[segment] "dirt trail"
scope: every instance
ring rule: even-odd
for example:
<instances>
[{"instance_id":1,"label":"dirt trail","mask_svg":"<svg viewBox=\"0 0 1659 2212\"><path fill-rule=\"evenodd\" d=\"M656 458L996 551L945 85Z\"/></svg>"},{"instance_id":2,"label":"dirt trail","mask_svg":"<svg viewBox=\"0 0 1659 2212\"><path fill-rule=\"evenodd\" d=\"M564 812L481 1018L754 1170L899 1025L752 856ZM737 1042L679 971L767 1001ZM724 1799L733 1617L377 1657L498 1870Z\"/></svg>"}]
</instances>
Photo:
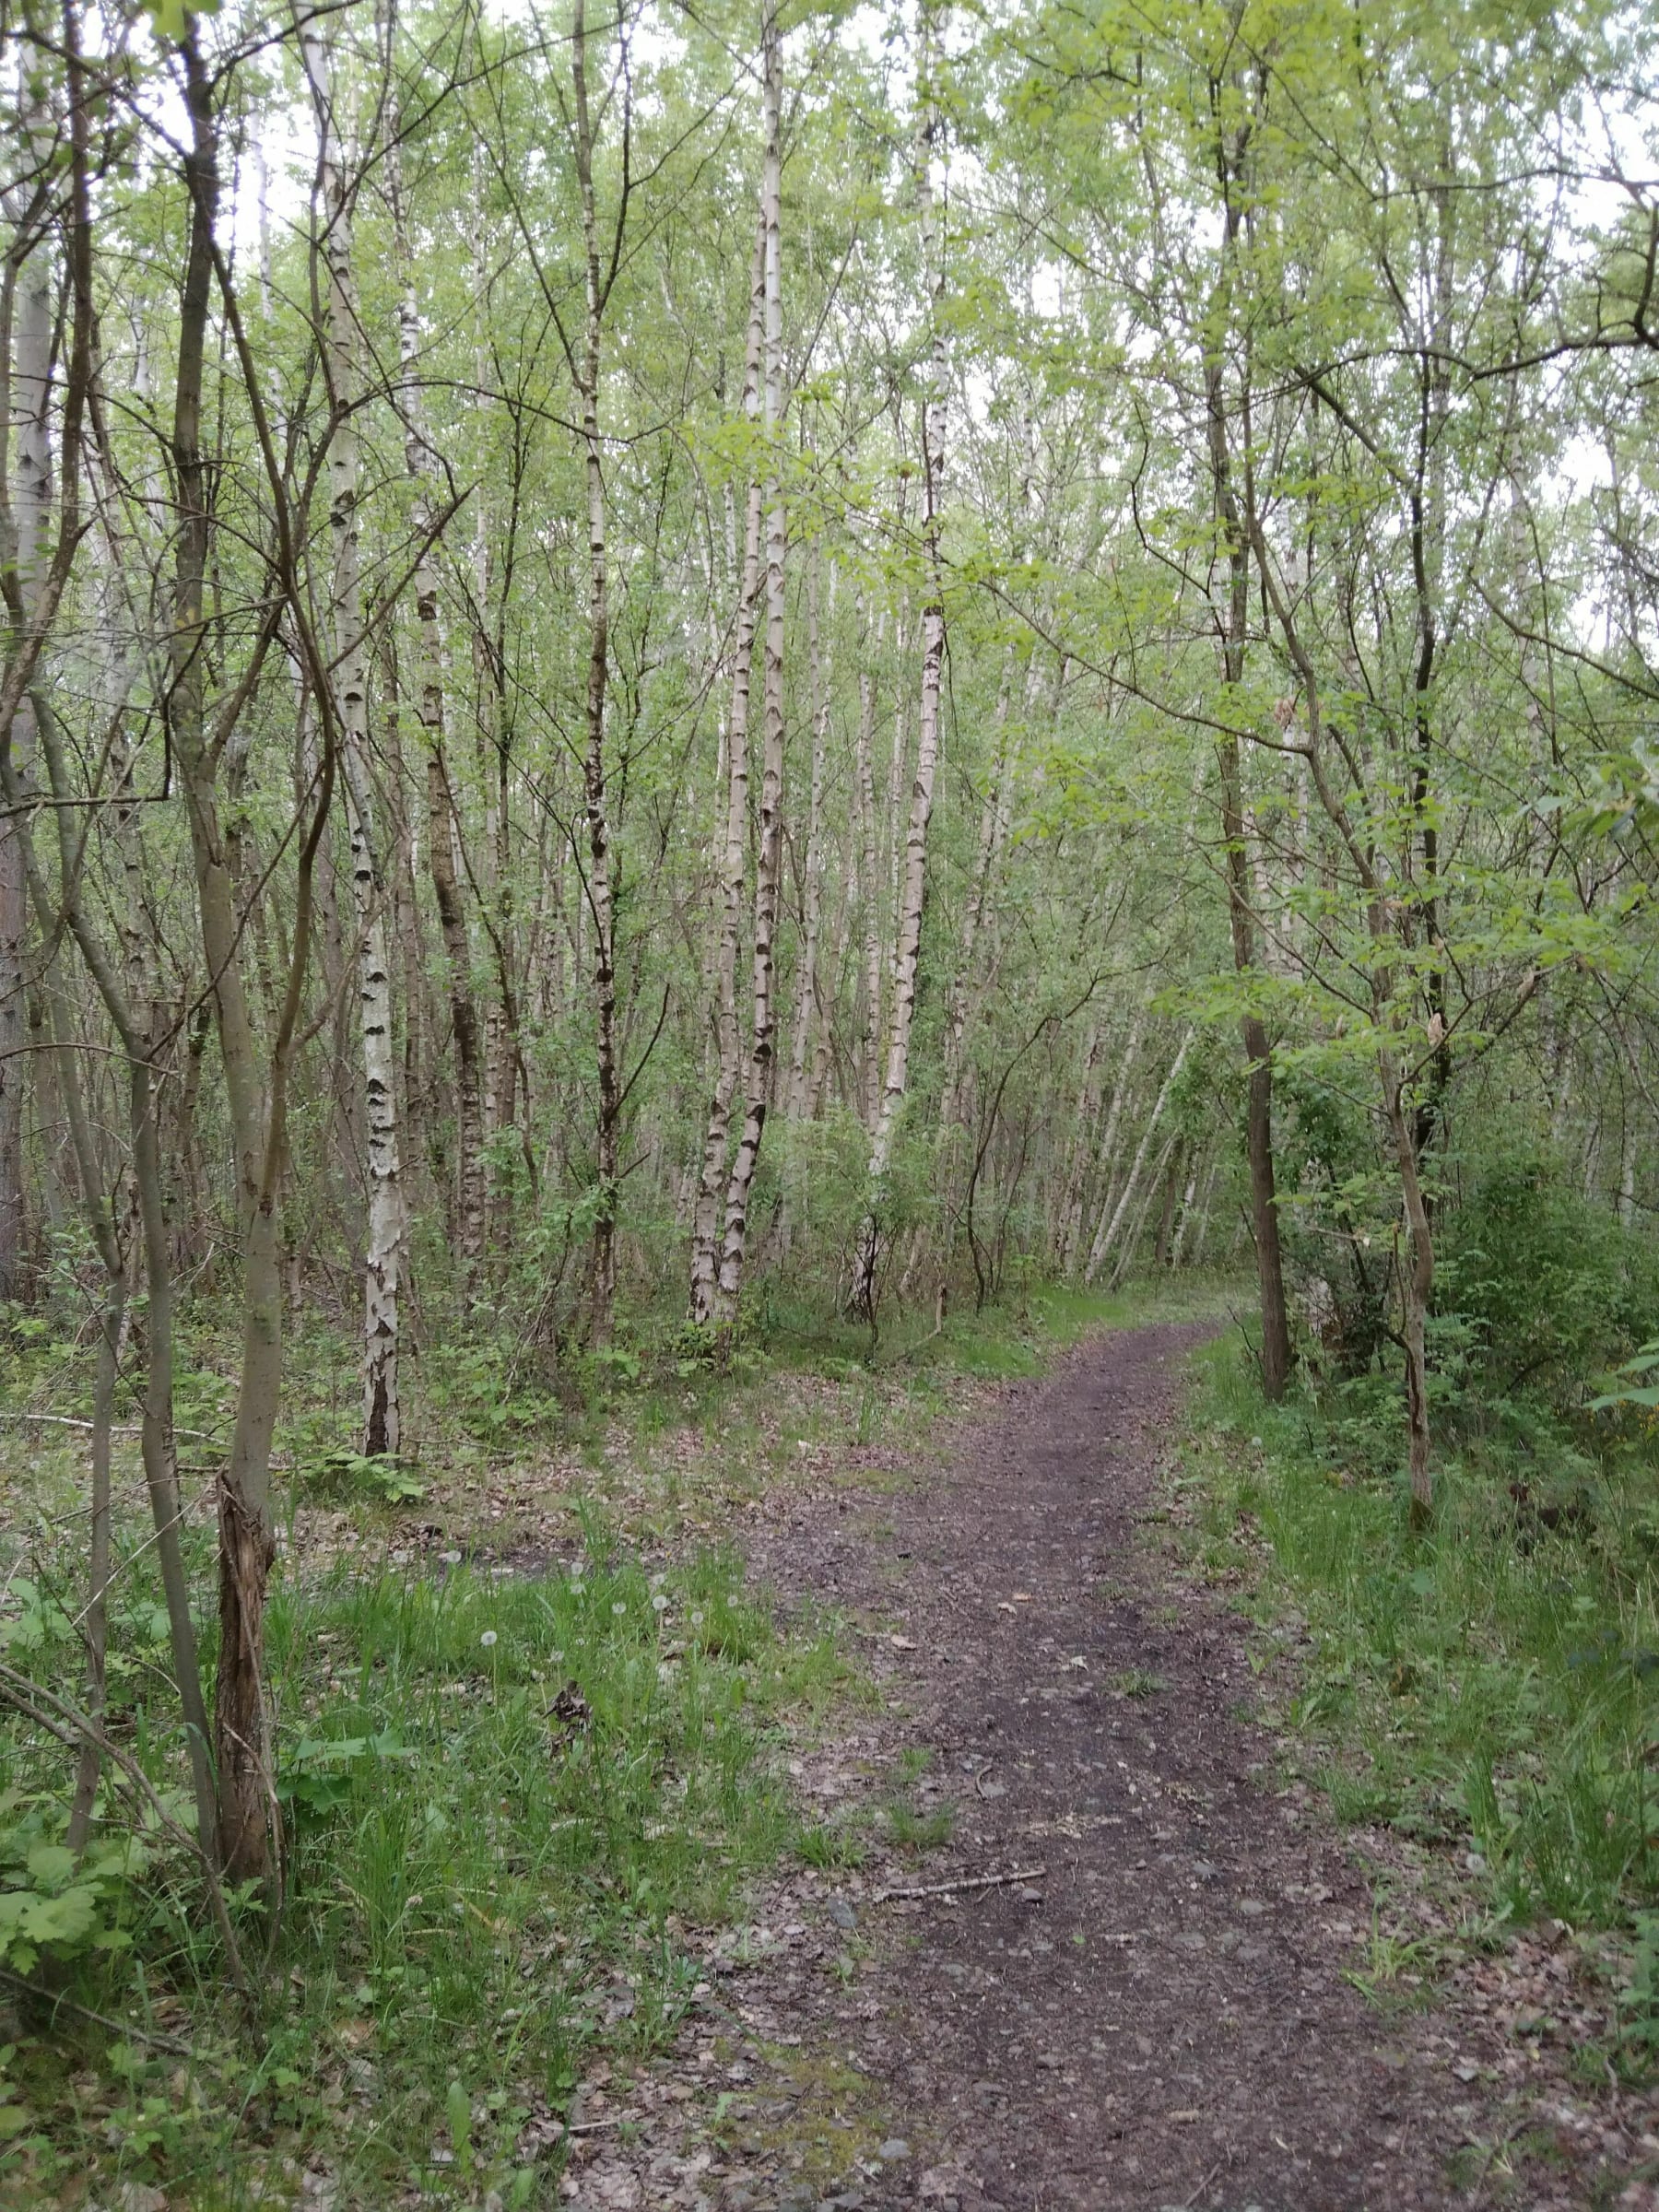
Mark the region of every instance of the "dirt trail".
<instances>
[{"instance_id":1,"label":"dirt trail","mask_svg":"<svg viewBox=\"0 0 1659 2212\"><path fill-rule=\"evenodd\" d=\"M831 2191L771 2170L732 2173L722 2203L759 2207L925 2203L1052 2212L1181 2206L1299 2212L1489 2202L1448 2179L1453 2154L1512 2132L1514 2112L1486 2112L1466 2029L1446 2016L1379 2014L1344 1978L1371 1924L1371 1891L1314 1801L1280 1787L1269 1738L1247 1718L1253 1688L1241 1623L1135 1539L1175 1430L1184 1359L1205 1328L1162 1325L1098 1340L1073 1354L1052 1379L1008 1391L1000 1413L909 1491L796 1505L753 1533L753 1565L788 1598L818 1597L872 1620L888 1693L906 1707L901 1735L864 1739L877 1760L901 1743L931 1749L933 1784L956 1804L955 1834L899 1881L1043 1865L1040 1880L917 1902L877 1902L872 1873L797 1885L795 1953L746 1983L745 2019L792 2031L874 2079L894 2132L886 2164ZM1559 2169L1518 2196L1528 2207L1588 2201ZM875 1950L844 1990L823 1970L839 1942Z\"/></svg>"}]
</instances>

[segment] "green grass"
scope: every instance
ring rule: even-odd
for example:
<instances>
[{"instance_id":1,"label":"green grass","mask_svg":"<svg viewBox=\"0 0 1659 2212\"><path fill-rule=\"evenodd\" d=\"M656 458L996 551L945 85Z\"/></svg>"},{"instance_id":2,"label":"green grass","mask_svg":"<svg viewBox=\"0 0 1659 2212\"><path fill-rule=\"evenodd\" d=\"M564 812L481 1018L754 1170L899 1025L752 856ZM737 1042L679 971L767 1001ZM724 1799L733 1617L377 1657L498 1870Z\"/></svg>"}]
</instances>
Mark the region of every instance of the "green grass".
<instances>
[{"instance_id":1,"label":"green grass","mask_svg":"<svg viewBox=\"0 0 1659 2212\"><path fill-rule=\"evenodd\" d=\"M1265 1407L1234 1339L1204 1353L1194 1434L1178 1489L1190 1515L1194 1557L1210 1577L1242 1586L1265 1624L1295 1611L1307 1629L1287 1723L1308 1742L1339 1818L1362 1823L1391 1822L1422 1842L1458 1853L1500 1921L1550 1914L1579 1929L1621 1927L1659 1897L1659 1805L1649 1760L1659 1729L1659 1561L1641 1534L1654 1468L1641 1453L1596 1470L1592 1512L1555 1529L1542 1524L1510 1492L1512 1468L1487 1453L1442 1463L1434 1526L1422 1537L1410 1534L1398 1476L1378 1470L1374 1437L1363 1451L1303 1403Z\"/></svg>"},{"instance_id":2,"label":"green grass","mask_svg":"<svg viewBox=\"0 0 1659 2212\"><path fill-rule=\"evenodd\" d=\"M355 1456L356 1345L313 1315L293 1333L274 1489L289 1555L273 1583L267 1640L289 1859L279 1924L241 1900L241 1939L262 1990L263 2049L241 2036L191 1865L160 1837L107 1909L112 1950L73 1944L33 1971L53 2007L21 1994L0 2028L0 2202L36 2203L82 2180L102 2202L134 2181L208 2212L292 2195L308 2160L324 2160L349 2204L548 2202L559 2155L545 2147L583 2072L649 2065L675 2038L712 1931L742 1918L753 1883L787 1851L826 1871L857 1865L877 1845L914 1856L949 1841L951 1811L928 1800L922 1755L907 1755L864 1814L800 1830L779 1772L778 1740L863 1694L828 1624L803 1618L782 1633L717 1545L733 1503L807 1469L839 1482L846 1446L880 1444L883 1461L850 1477L889 1488L909 1479L902 1459L976 1382L1032 1374L1089 1330L1218 1312L1218 1286L1159 1283L1152 1299L1029 1289L1009 1308L947 1320L889 1312L873 1368L866 1332L774 1300L758 1314L727 1376L691 1358L666 1316L622 1326L616 1359L552 1375L515 1367L512 1346L455 1333L411 1366L406 1395L416 1463L396 1471ZM8 1657L47 1683L77 1681L85 1444L73 1430L15 1424L0 1548L34 1581L0 1608ZM135 1443L116 1448L118 1560L110 1666L111 1730L183 1813L183 1763ZM183 1535L209 1681L215 1643L210 1475L221 1453L239 1347L220 1309L202 1299L182 1314L179 1416L193 1507ZM70 1331L16 1313L0 1332L0 1411L86 1416L90 1362ZM0 1855L56 1839L67 1784L62 1748L7 1716L1 1726ZM586 1557L582 1572L492 1573L490 1547L512 1550L519 1500L535 1545ZM561 1718L547 1708L572 1683L591 1717ZM100 1823L119 1835L134 1812L109 1795ZM681 1562L653 1576L639 1552Z\"/></svg>"},{"instance_id":3,"label":"green grass","mask_svg":"<svg viewBox=\"0 0 1659 2212\"><path fill-rule=\"evenodd\" d=\"M10 2068L21 2121L0 2159L0 2191L37 2189L82 2171L106 2194L125 2179L162 2182L178 2203L227 2207L252 2201L262 2164L325 2154L351 2204L388 2204L418 2188L429 2202L475 2202L490 2186L512 2201L545 2201L550 2172L525 2150L536 2120L558 2114L597 2049L620 2065L643 2064L669 2043L700 1974L699 1938L740 1911L745 1886L794 1840L794 1820L770 1747L782 1716L819 1708L848 1678L826 1630L781 1637L740 1589L735 1562L713 1553L655 1577L600 1539L582 1573L533 1579L333 1574L317 1588L279 1590L269 1620L273 1691L282 1721L280 1782L290 1825L289 1895L265 1979L267 2049L257 2064L238 2056L181 1868L162 1866L137 1896L131 1950L71 1970L65 1992L77 2002L198 2046L200 2063L60 2013L56 2036L21 2035ZM547 1710L566 1684L576 1684L592 1718L568 1724ZM31 1763L11 1737L3 1754L14 1787Z\"/></svg>"}]
</instances>

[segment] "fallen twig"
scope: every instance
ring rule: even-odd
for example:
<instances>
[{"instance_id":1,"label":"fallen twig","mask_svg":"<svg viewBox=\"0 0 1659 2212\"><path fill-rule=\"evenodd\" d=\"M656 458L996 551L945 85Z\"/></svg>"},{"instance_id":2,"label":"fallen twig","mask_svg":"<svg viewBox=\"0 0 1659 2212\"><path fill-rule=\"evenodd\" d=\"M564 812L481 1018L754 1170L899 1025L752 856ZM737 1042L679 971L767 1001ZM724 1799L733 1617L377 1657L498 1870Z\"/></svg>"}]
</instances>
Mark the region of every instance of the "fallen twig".
<instances>
[{"instance_id":1,"label":"fallen twig","mask_svg":"<svg viewBox=\"0 0 1659 2212\"><path fill-rule=\"evenodd\" d=\"M1032 1868L962 1877L925 1886L886 1888L876 1893L870 1901L876 1905L887 1901L922 1900L966 1889L981 1889L1042 1878L1046 1876L1046 1865Z\"/></svg>"},{"instance_id":2,"label":"fallen twig","mask_svg":"<svg viewBox=\"0 0 1659 2212\"><path fill-rule=\"evenodd\" d=\"M178 2055L206 2063L189 2043L178 2038L106 2015L59 1993L50 1992L8 1969L0 1968L0 1981L31 1996L54 2012L65 2008L124 2038L139 2041Z\"/></svg>"}]
</instances>

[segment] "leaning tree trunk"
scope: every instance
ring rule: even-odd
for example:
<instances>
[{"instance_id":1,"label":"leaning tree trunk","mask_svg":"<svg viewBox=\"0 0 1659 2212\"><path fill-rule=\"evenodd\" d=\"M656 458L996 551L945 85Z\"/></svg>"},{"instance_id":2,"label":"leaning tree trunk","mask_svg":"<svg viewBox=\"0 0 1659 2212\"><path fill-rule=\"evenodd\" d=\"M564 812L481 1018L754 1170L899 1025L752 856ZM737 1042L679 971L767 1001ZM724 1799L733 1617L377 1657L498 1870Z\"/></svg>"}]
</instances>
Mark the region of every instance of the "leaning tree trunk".
<instances>
[{"instance_id":1,"label":"leaning tree trunk","mask_svg":"<svg viewBox=\"0 0 1659 2212\"><path fill-rule=\"evenodd\" d=\"M1180 1075L1196 1031L1189 1027L1159 1091L1135 1156L1127 1179L1115 1205L1102 1218L1085 1272L1085 1281L1091 1284L1124 1222L1140 1186L1140 1180L1149 1145L1159 1125L1172 1088Z\"/></svg>"},{"instance_id":2,"label":"leaning tree trunk","mask_svg":"<svg viewBox=\"0 0 1659 2212\"><path fill-rule=\"evenodd\" d=\"M932 21L924 11L918 94L921 110L916 171L927 308L931 328L929 383L923 414L924 541L927 569L927 598L924 608L920 724L893 961L892 1004L882 1092L869 1162L867 1212L861 1229L851 1308L875 1325L885 1194L902 1104L908 1088L910 1041L915 1005L926 877L927 840L938 758L945 624L939 526L945 458L947 354L943 313L945 287L930 168L940 127L932 80Z\"/></svg>"},{"instance_id":3,"label":"leaning tree trunk","mask_svg":"<svg viewBox=\"0 0 1659 2212\"><path fill-rule=\"evenodd\" d=\"M358 932L359 1033L364 1077L368 1209L365 1257L362 1452L371 1457L397 1453L401 1447L399 1374L400 1276L406 1229L398 1130L394 1033L382 873L374 850L369 754L368 666L359 568L357 309L352 252L352 211L345 175L329 48L315 15L305 20L301 40L319 118L327 307L326 349L333 423L329 447L334 571L332 583L333 696L347 789L353 897Z\"/></svg>"},{"instance_id":4,"label":"leaning tree trunk","mask_svg":"<svg viewBox=\"0 0 1659 2212\"><path fill-rule=\"evenodd\" d=\"M753 1021L747 1064L744 1122L727 1184L716 1307L717 1324L728 1332L735 1323L747 1246L749 1202L767 1114L776 1040L775 955L782 875L782 816L784 734L782 677L784 615L785 511L776 468L782 399L781 264L781 165L782 49L775 6L769 6L763 26L765 142L763 185L765 368L763 428L769 453L766 489L766 616L762 685L763 742L752 952Z\"/></svg>"}]
</instances>

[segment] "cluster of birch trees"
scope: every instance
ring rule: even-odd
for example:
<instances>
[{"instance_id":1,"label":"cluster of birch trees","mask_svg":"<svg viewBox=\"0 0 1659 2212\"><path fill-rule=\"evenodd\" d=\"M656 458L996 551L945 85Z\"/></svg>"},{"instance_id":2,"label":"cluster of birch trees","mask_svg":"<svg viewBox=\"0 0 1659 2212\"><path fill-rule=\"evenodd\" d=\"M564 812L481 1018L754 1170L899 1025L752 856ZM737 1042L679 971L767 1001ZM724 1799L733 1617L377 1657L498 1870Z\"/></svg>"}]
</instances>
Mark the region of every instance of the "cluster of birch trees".
<instances>
[{"instance_id":1,"label":"cluster of birch trees","mask_svg":"<svg viewBox=\"0 0 1659 2212\"><path fill-rule=\"evenodd\" d=\"M268 1872L274 1824L261 1641L285 1326L319 1305L361 1336L364 1453L401 1451L413 1297L428 1337L494 1333L550 1376L670 1316L723 1356L763 1280L864 1321L1040 1272L1112 1285L1140 1265L1255 1267L1265 1387L1281 1393L1299 1350L1354 1364L1399 1347L1413 1497L1430 1508L1436 1248L1483 1142L1502 1124L1640 1234L1655 1194L1650 728L1659 685L1653 413L1659 192L1640 23L1592 4L1531 27L1478 2L1222 0L878 11L453 6L6 3L0 518L6 618L0 737L0 1296L55 1312L94 1347L88 1728L98 1723L115 1408L135 1405L205 1849L237 1879ZM181 1539L171 1396L179 1300L240 1315L234 1428L218 1479L218 1612L210 1718Z\"/></svg>"}]
</instances>

